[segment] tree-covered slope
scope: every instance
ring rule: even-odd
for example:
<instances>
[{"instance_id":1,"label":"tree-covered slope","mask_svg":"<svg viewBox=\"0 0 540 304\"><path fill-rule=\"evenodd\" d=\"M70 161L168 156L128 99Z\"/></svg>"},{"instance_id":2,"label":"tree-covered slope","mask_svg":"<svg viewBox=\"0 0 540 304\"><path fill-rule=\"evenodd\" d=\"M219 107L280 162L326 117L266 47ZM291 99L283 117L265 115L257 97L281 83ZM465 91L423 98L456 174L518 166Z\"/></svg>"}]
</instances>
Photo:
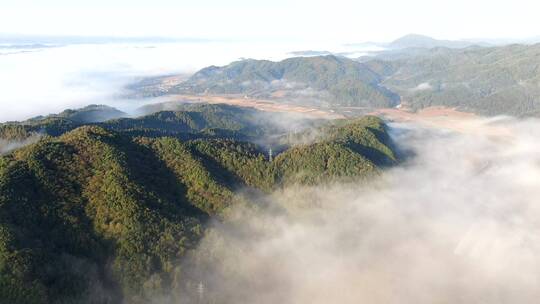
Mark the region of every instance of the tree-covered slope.
<instances>
[{"instance_id":1,"label":"tree-covered slope","mask_svg":"<svg viewBox=\"0 0 540 304\"><path fill-rule=\"evenodd\" d=\"M286 132L292 126L299 128L303 128L318 124L320 120L297 116L291 114L264 112L249 108L237 107L221 104L211 104L187 103L185 104L175 104L174 106L158 104L141 108L141 112L146 115L134 118L120 118L99 122L86 123L69 117L65 117L58 114L38 119L36 118L20 122L12 122L0 124L0 140L23 140L34 135L47 136L58 136L84 125L94 125L133 135L156 136L172 136L185 138L202 137L221 137L249 139L259 138L269 134L280 134Z\"/></svg>"},{"instance_id":2,"label":"tree-covered slope","mask_svg":"<svg viewBox=\"0 0 540 304\"><path fill-rule=\"evenodd\" d=\"M87 123L100 122L120 117L127 116L127 114L112 107L104 105L89 105L83 108L75 109L69 109L65 110L60 113L56 114L52 114L45 116L39 116L29 119L28 122L31 123L31 122L38 123L43 120L57 118L63 118L71 120L76 122L83 123Z\"/></svg>"},{"instance_id":3,"label":"tree-covered slope","mask_svg":"<svg viewBox=\"0 0 540 304\"><path fill-rule=\"evenodd\" d=\"M352 106L357 107L378 108L393 107L400 103L416 109L432 106L444 106L485 115L514 115L518 116L537 115L540 111L540 44L532 45L513 45L494 47L471 46L466 48L424 47L408 48L383 52L375 57L365 57L355 60L333 56L324 56L291 58L278 62L259 60L242 60L223 67L209 67L201 70L185 81L158 94L180 93L185 94L200 94L203 100L205 94L242 94L257 98L269 99L278 102L294 102L306 105L335 108ZM151 88L143 87L147 95L155 95Z\"/></svg>"},{"instance_id":4,"label":"tree-covered slope","mask_svg":"<svg viewBox=\"0 0 540 304\"><path fill-rule=\"evenodd\" d=\"M502 47L484 48L473 48L458 50L439 48L428 51L416 56L410 56L389 62L393 69L383 84L401 96L403 101L409 104L416 109L434 105L439 105L458 108L462 110L487 115L496 115L503 114L523 116L530 115L540 110L540 44L535 45L514 45Z\"/></svg>"},{"instance_id":5,"label":"tree-covered slope","mask_svg":"<svg viewBox=\"0 0 540 304\"><path fill-rule=\"evenodd\" d=\"M279 62L260 60L246 60L235 62L223 67L210 67L203 69L181 84L171 89L169 93L183 93L244 94L259 97L285 99L305 103L310 103L318 105L382 107L388 107L396 104L399 97L379 85L381 78L366 65L349 59L330 55L328 56L290 58Z\"/></svg>"},{"instance_id":6,"label":"tree-covered slope","mask_svg":"<svg viewBox=\"0 0 540 304\"><path fill-rule=\"evenodd\" d=\"M195 241L200 230L200 221L205 213L185 198L184 186L155 155L147 153L147 148L118 135L97 127L83 127L56 139L45 140L2 158L0 185L0 225L2 233L0 268L0 294L11 303L61 303L65 301L92 301L92 292L97 289L105 302L109 298L111 303L123 294L133 294L134 299L142 296L140 288L157 273L155 279L171 285L174 281L174 270L170 266Z\"/></svg>"},{"instance_id":7,"label":"tree-covered slope","mask_svg":"<svg viewBox=\"0 0 540 304\"><path fill-rule=\"evenodd\" d=\"M109 120L127 116L127 114L112 107L104 105L90 105L85 107L77 109L69 109L65 110L60 113L34 117L24 121L18 122L16 121L4 123L0 123L0 154L13 149L4 147L10 144L10 141L23 141L33 137L37 138L45 135L58 136L75 128L83 125L103 122Z\"/></svg>"},{"instance_id":8,"label":"tree-covered slope","mask_svg":"<svg viewBox=\"0 0 540 304\"><path fill-rule=\"evenodd\" d=\"M266 192L293 184L311 184L370 177L378 172L380 167L396 161L383 121L374 117L324 123L310 142L298 142L294 136L284 135L273 158L261 145L229 137L209 136L196 121L192 124L180 119L186 129L177 129L177 117L184 117L181 112L161 112L166 114L153 115L147 125L141 122L142 118L104 123L84 125L56 136L45 136L37 142L0 157L0 296L4 303L149 303L157 298L177 303L183 299L183 293L192 284L180 267L180 261L188 251L196 247L210 219L225 220L230 206L251 203L242 193L247 189ZM244 130L235 124L225 124L217 118L230 119L241 124L243 120L227 117L226 112L211 118L205 115L204 122L213 121L225 130ZM164 130L143 135L129 132L118 124ZM192 132L193 138L181 136L185 130Z\"/></svg>"}]
</instances>

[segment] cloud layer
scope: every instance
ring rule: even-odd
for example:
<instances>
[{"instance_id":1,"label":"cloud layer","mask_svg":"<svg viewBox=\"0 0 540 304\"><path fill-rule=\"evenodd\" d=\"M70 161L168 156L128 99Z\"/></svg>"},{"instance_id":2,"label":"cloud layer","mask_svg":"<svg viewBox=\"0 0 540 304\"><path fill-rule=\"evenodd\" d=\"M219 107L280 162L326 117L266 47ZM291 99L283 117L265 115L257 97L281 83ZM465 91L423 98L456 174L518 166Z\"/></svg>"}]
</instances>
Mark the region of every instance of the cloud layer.
<instances>
[{"instance_id":1,"label":"cloud layer","mask_svg":"<svg viewBox=\"0 0 540 304\"><path fill-rule=\"evenodd\" d=\"M136 101L123 98L126 92L125 86L144 77L173 74L190 74L208 65L225 65L242 58L281 60L289 56L289 52L293 50L323 47L312 44L308 45L301 43L251 43L239 42L195 42L177 43L85 44L50 46L28 45L24 46L0 45L0 81L2 89L0 99L0 122L26 119L34 116L60 112L68 108L75 108L93 104L105 104L117 107L124 111L131 111L148 101ZM356 50L363 47L327 46L333 51Z\"/></svg>"},{"instance_id":2,"label":"cloud layer","mask_svg":"<svg viewBox=\"0 0 540 304\"><path fill-rule=\"evenodd\" d=\"M22 140L10 140L0 139L0 156L7 153L17 149L37 142L42 138L42 134L38 133L34 133L36 134L33 134L27 138Z\"/></svg>"},{"instance_id":3,"label":"cloud layer","mask_svg":"<svg viewBox=\"0 0 540 304\"><path fill-rule=\"evenodd\" d=\"M142 77L161 75L172 73L190 73L211 64L224 65L243 56L261 58L280 59L286 55L288 48L283 46L265 47L254 46L238 43L209 43L204 43L130 44L70 45L52 48L35 48L29 51L18 51L12 47L3 51L0 45L0 81L2 88L0 103L3 109L0 113L0 122L25 119L34 116L60 112L67 108L81 107L93 103L117 106L125 110L133 109L140 104L133 100L125 100L120 97L125 93L124 86Z\"/></svg>"},{"instance_id":4,"label":"cloud layer","mask_svg":"<svg viewBox=\"0 0 540 304\"><path fill-rule=\"evenodd\" d=\"M517 122L510 119L478 120L474 133L460 133L423 128L413 124L394 125L393 135L401 148L412 156L403 165L383 173L380 179L368 185L335 185L323 188L291 188L257 200L262 204L259 211L236 210L240 216L233 223L217 224L190 261L183 267L192 268L192 281L203 283L205 301L224 303L504 303L536 303L540 295L540 221L540 208L536 199L540 196L540 121Z\"/></svg>"}]
</instances>

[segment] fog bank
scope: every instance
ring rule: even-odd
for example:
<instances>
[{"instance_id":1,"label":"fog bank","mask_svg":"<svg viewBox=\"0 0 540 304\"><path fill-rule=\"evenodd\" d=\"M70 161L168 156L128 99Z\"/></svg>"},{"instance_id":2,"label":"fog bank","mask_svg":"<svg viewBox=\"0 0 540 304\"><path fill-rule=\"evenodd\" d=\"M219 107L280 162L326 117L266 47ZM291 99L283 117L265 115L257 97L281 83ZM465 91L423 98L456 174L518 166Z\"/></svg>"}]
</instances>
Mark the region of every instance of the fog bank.
<instances>
[{"instance_id":1,"label":"fog bank","mask_svg":"<svg viewBox=\"0 0 540 304\"><path fill-rule=\"evenodd\" d=\"M68 108L78 108L91 104L104 104L116 107L124 111L131 111L146 102L122 98L126 93L125 86L146 77L174 74L190 74L209 65L226 65L233 61L245 58L279 60L292 56L289 52L309 48L323 48L319 45L300 43L252 43L248 41L214 42L160 43L115 43L59 45L0 45L0 81L2 88L0 103L3 109L0 113L0 122L26 119L34 116L60 112ZM324 45L334 51L362 51L359 47L330 46Z\"/></svg>"},{"instance_id":2,"label":"fog bank","mask_svg":"<svg viewBox=\"0 0 540 304\"><path fill-rule=\"evenodd\" d=\"M20 140L10 140L0 139L0 156L7 153L20 148L37 142L41 139L43 135L39 133L35 133L28 137L28 138Z\"/></svg>"},{"instance_id":3,"label":"fog bank","mask_svg":"<svg viewBox=\"0 0 540 304\"><path fill-rule=\"evenodd\" d=\"M187 291L194 302L213 303L496 303L536 303L540 295L540 207L537 203L540 192L540 121L477 120L475 132L460 133L421 127L412 123L393 125L393 137L402 149L410 155L404 164L383 173L380 179L369 185L351 184L312 188L290 188L259 199L260 211L236 210L237 217L232 223L216 224L199 248L182 268L190 270L190 279L204 287L197 289L195 285Z\"/></svg>"}]
</instances>

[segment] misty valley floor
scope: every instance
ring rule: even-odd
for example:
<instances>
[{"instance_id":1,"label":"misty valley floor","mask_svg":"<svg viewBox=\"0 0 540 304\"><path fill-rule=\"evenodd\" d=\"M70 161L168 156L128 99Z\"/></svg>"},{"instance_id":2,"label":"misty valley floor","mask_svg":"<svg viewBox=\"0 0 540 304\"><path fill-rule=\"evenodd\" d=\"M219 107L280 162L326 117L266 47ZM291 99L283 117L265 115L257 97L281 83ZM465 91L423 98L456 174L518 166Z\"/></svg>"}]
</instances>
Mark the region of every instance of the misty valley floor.
<instances>
[{"instance_id":1,"label":"misty valley floor","mask_svg":"<svg viewBox=\"0 0 540 304\"><path fill-rule=\"evenodd\" d=\"M208 283L210 296L215 302L242 303L356 303L363 300L372 303L534 303L540 294L538 269L540 248L538 235L540 210L535 199L539 196L540 166L539 121L520 122L511 120L479 120L477 126L485 132L460 133L424 128L414 124L395 124L393 134L400 147L414 154L404 165L388 170L372 185L363 188L353 184L334 185L328 188L305 188L285 189L266 198L289 211L277 214L271 209L243 220L240 231L217 225L214 234L206 238L200 250L213 252L215 262L202 280ZM504 134L493 135L492 128L507 130Z\"/></svg>"}]
</instances>

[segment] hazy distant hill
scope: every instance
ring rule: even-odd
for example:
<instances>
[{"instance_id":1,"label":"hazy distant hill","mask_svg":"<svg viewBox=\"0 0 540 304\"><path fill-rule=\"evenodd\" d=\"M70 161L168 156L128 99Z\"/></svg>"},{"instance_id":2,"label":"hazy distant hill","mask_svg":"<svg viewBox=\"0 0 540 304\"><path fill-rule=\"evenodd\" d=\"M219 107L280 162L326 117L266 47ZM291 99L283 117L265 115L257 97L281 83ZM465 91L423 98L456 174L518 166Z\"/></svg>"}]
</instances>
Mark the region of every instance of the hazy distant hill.
<instances>
[{"instance_id":1,"label":"hazy distant hill","mask_svg":"<svg viewBox=\"0 0 540 304\"><path fill-rule=\"evenodd\" d=\"M484 115L513 115L517 116L540 115L540 44L530 45L512 45L496 47L471 46L466 48L408 48L397 51L384 52L374 57L363 57L356 61L342 57L326 56L293 58L278 62L251 60L238 61L224 67L209 67L201 70L185 81L165 92L159 90L159 94L179 93L188 94L242 94L274 101L324 107L341 107L386 108L402 103L415 109L436 105L448 106ZM151 89L143 93L152 96L157 93Z\"/></svg>"},{"instance_id":2,"label":"hazy distant hill","mask_svg":"<svg viewBox=\"0 0 540 304\"><path fill-rule=\"evenodd\" d=\"M410 34L399 38L385 45L387 48L394 49L417 48L433 48L437 47L454 48L464 48L477 44L479 43L470 42L466 41L452 40L443 40L435 39L431 37L422 35L414 34ZM486 45L485 43L480 43L478 44Z\"/></svg>"},{"instance_id":3,"label":"hazy distant hill","mask_svg":"<svg viewBox=\"0 0 540 304\"><path fill-rule=\"evenodd\" d=\"M43 136L58 136L79 126L86 124L97 123L112 119L126 116L127 114L114 108L103 105L90 105L79 109L69 109L57 114L52 114L45 116L39 116L20 122L16 122L0 123L0 155L10 151L22 145L37 141Z\"/></svg>"},{"instance_id":4,"label":"hazy distant hill","mask_svg":"<svg viewBox=\"0 0 540 304\"><path fill-rule=\"evenodd\" d=\"M244 94L261 98L271 98L321 106L330 105L377 107L390 107L397 104L398 99L396 95L379 85L382 79L366 65L346 58L331 56L319 56L307 58L303 57L287 59L279 62L275 62L260 60L246 60L235 62L223 67L210 67L203 69L181 84L173 88L168 92L176 93L202 94L206 93L217 94Z\"/></svg>"},{"instance_id":5,"label":"hazy distant hill","mask_svg":"<svg viewBox=\"0 0 540 304\"><path fill-rule=\"evenodd\" d=\"M420 108L432 105L441 105L458 108L467 111L488 115L506 114L511 115L535 115L540 109L540 44L530 46L526 45L513 45L501 47L485 48L470 48L459 50L440 48L432 49L428 52L414 56L408 56L391 61L383 61L386 66L386 70L381 72L387 77L383 84L391 90L401 96L402 100L416 108Z\"/></svg>"},{"instance_id":6,"label":"hazy distant hill","mask_svg":"<svg viewBox=\"0 0 540 304\"><path fill-rule=\"evenodd\" d=\"M259 113L229 106L207 105L193 105L190 111L160 112L136 119L124 119L80 126L59 136L44 137L38 142L0 157L0 293L3 297L0 302L14 304L53 303L149 303L166 295L170 303L184 301L196 295L196 278L190 277L179 267L181 259L198 244L210 219L219 221L226 218L228 207L235 204L251 205L248 198L234 192L238 189L267 192L273 189L298 183L311 184L371 177L380 167L396 161L384 123L375 117L319 123L312 135L309 130L282 135L282 148L270 157L267 150L253 142L237 140L229 134L247 132L243 138L250 138L249 121ZM263 122L252 126L264 131ZM27 127L23 124L8 125L2 127ZM184 138L181 134L191 134L192 138ZM219 128L209 133L210 127ZM300 140L309 137L309 141Z\"/></svg>"},{"instance_id":7,"label":"hazy distant hill","mask_svg":"<svg viewBox=\"0 0 540 304\"><path fill-rule=\"evenodd\" d=\"M85 115L88 109L106 109L106 113L124 113L113 108L102 106L91 106L76 110L66 110L59 114L54 114L44 117L37 117L25 121L0 124L0 140L8 141L13 140L20 141L37 134L41 136L59 136L76 128L85 125L94 125L117 131L133 134L148 135L173 136L185 139L204 136L209 137L223 137L252 140L268 135L282 134L293 129L299 130L321 123L319 120L298 116L293 114L266 112L244 107L237 107L221 104L212 105L202 103L190 104L192 103L162 104L157 103L141 107L138 111L146 114L135 118L120 118L87 122L89 117Z\"/></svg>"},{"instance_id":8,"label":"hazy distant hill","mask_svg":"<svg viewBox=\"0 0 540 304\"><path fill-rule=\"evenodd\" d=\"M407 49L428 49L440 47L449 48L464 48L472 46L482 46L484 47L509 44L514 43L505 40L497 41L484 41L484 39L472 40L448 40L438 39L424 35L414 34L409 34L388 42L366 42L347 44L348 47L355 47L361 49L380 48L382 49L371 53L376 54L399 51Z\"/></svg>"},{"instance_id":9,"label":"hazy distant hill","mask_svg":"<svg viewBox=\"0 0 540 304\"><path fill-rule=\"evenodd\" d=\"M31 119L26 122L31 123L33 122L38 123L44 120L58 118L63 118L71 120L75 122L84 123L96 122L100 122L116 118L122 117L127 115L127 114L112 107L104 105L89 105L83 108L75 109L68 109L58 114L53 114L45 116L38 116Z\"/></svg>"}]
</instances>

